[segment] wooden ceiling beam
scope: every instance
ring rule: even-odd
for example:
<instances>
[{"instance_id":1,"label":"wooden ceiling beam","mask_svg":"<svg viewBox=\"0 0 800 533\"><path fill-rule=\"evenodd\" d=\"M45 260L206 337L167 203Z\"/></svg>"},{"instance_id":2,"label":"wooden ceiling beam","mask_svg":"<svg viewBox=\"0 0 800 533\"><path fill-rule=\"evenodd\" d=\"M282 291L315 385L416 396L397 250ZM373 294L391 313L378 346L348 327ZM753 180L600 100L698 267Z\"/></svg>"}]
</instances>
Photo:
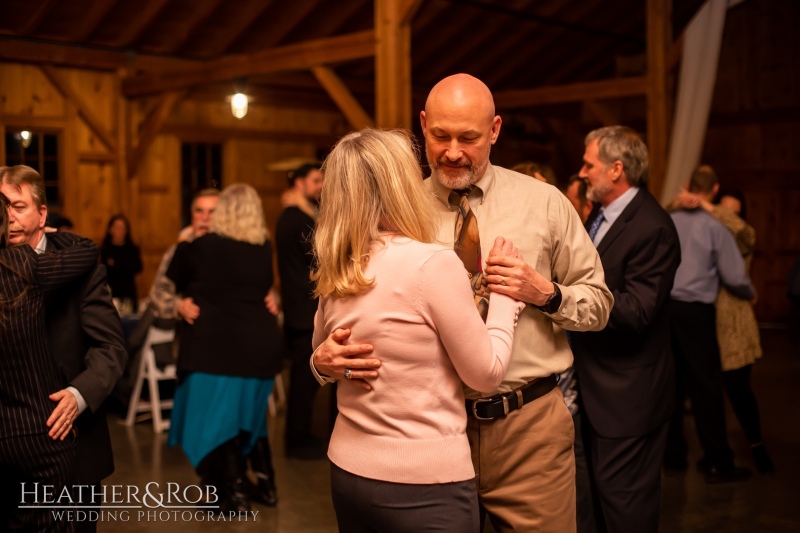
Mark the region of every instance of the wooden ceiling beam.
<instances>
[{"instance_id":1,"label":"wooden ceiling beam","mask_svg":"<svg viewBox=\"0 0 800 533\"><path fill-rule=\"evenodd\" d=\"M127 24L124 31L119 34L112 44L119 46L125 46L130 45L159 14L168 4L169 0L148 0L140 8L136 17Z\"/></svg>"},{"instance_id":2,"label":"wooden ceiling beam","mask_svg":"<svg viewBox=\"0 0 800 533\"><path fill-rule=\"evenodd\" d=\"M281 9L276 12L270 19L270 23L268 27L264 29L263 33L248 40L251 43L256 44L258 49L265 49L275 47L303 21L314 9L318 8L317 2L310 0L291 0L293 1L281 5ZM338 6L333 6L334 9L338 9Z\"/></svg>"},{"instance_id":3,"label":"wooden ceiling beam","mask_svg":"<svg viewBox=\"0 0 800 533\"><path fill-rule=\"evenodd\" d=\"M17 35L28 35L34 33L39 26L50 11L55 3L55 0L40 0L37 7L31 17L19 29Z\"/></svg>"},{"instance_id":4,"label":"wooden ceiling beam","mask_svg":"<svg viewBox=\"0 0 800 533\"><path fill-rule=\"evenodd\" d=\"M610 126L619 124L619 120L616 114L610 111L608 107L595 100L587 100L583 102L584 110L588 113L604 126Z\"/></svg>"},{"instance_id":5,"label":"wooden ceiling beam","mask_svg":"<svg viewBox=\"0 0 800 533\"><path fill-rule=\"evenodd\" d=\"M70 33L70 40L77 42L85 41L90 36L103 20L108 13L115 5L117 0L93 1L87 10L82 12L77 23L73 27Z\"/></svg>"},{"instance_id":6,"label":"wooden ceiling beam","mask_svg":"<svg viewBox=\"0 0 800 533\"><path fill-rule=\"evenodd\" d=\"M187 42L192 35L202 28L222 2L222 0L208 0L196 3L190 16L184 17L184 22L179 29L176 29L163 43L163 52L176 53Z\"/></svg>"},{"instance_id":7,"label":"wooden ceiling beam","mask_svg":"<svg viewBox=\"0 0 800 533\"><path fill-rule=\"evenodd\" d=\"M282 143L308 142L323 146L332 146L340 136L333 134L324 134L287 131L273 131L244 128L205 126L201 127L191 124L168 124L161 130L162 134L176 135L184 142L223 142L234 138L238 139L266 141Z\"/></svg>"},{"instance_id":8,"label":"wooden ceiling beam","mask_svg":"<svg viewBox=\"0 0 800 533\"><path fill-rule=\"evenodd\" d=\"M103 70L115 70L126 65L128 60L123 53L116 51L87 48L4 38L0 37L0 60L7 62L15 62L40 64L44 63L56 65Z\"/></svg>"},{"instance_id":9,"label":"wooden ceiling beam","mask_svg":"<svg viewBox=\"0 0 800 533\"><path fill-rule=\"evenodd\" d=\"M667 59L668 45L672 43L672 28L671 24L672 8L672 0L647 0L647 63L648 67L647 80L647 142L649 150L649 168L648 189L657 198L661 197L666 171L669 128L667 85Z\"/></svg>"},{"instance_id":10,"label":"wooden ceiling beam","mask_svg":"<svg viewBox=\"0 0 800 533\"><path fill-rule=\"evenodd\" d=\"M617 98L633 96L642 96L647 94L648 86L647 77L629 77L589 82L581 82L570 84L519 90L500 91L494 93L495 103L498 108L505 109L511 109L553 104Z\"/></svg>"},{"instance_id":11,"label":"wooden ceiling beam","mask_svg":"<svg viewBox=\"0 0 800 533\"><path fill-rule=\"evenodd\" d=\"M399 12L399 20L401 25L410 25L414 17L423 3L423 0L405 0L398 6Z\"/></svg>"},{"instance_id":12,"label":"wooden ceiling beam","mask_svg":"<svg viewBox=\"0 0 800 533\"><path fill-rule=\"evenodd\" d=\"M139 164L144 158L153 141L162 129L169 115L174 107L185 95L187 91L174 91L163 94L153 111L147 117L142 124L139 131L138 141L135 147L128 152L127 169L127 175L129 179L133 178L136 174L138 170Z\"/></svg>"},{"instance_id":13,"label":"wooden ceiling beam","mask_svg":"<svg viewBox=\"0 0 800 533\"><path fill-rule=\"evenodd\" d=\"M345 35L315 40L274 48L251 54L240 54L206 62L197 67L164 73L146 74L127 78L123 82L123 94L128 97L138 97L165 91L183 89L202 84L235 79L241 77L295 70L305 70L317 66L367 57L375 56L375 33L372 29Z\"/></svg>"},{"instance_id":14,"label":"wooden ceiling beam","mask_svg":"<svg viewBox=\"0 0 800 533\"><path fill-rule=\"evenodd\" d=\"M218 32L218 37L199 47L203 55L210 57L215 57L222 54L254 24L266 11L269 7L273 4L274 0L256 0L247 5L241 3L237 4L237 15L226 30Z\"/></svg>"},{"instance_id":15,"label":"wooden ceiling beam","mask_svg":"<svg viewBox=\"0 0 800 533\"><path fill-rule=\"evenodd\" d=\"M85 104L79 95L53 66L49 65L40 65L39 68L53 86L78 113L90 129L112 153L116 153L117 149L117 145L111 133L107 131L90 107Z\"/></svg>"},{"instance_id":16,"label":"wooden ceiling beam","mask_svg":"<svg viewBox=\"0 0 800 533\"><path fill-rule=\"evenodd\" d=\"M376 41L375 45L376 117L376 125L383 128L392 128L399 127L411 129L411 23L403 23L403 17L408 9L407 0L374 0L374 13Z\"/></svg>"},{"instance_id":17,"label":"wooden ceiling beam","mask_svg":"<svg viewBox=\"0 0 800 533\"><path fill-rule=\"evenodd\" d=\"M316 10L311 18L285 36L288 41L297 41L301 37L312 35L326 36L339 34L343 25L349 21L357 14L363 12L365 5L357 1L349 1L335 4L330 4L329 10ZM374 90L374 83L371 88Z\"/></svg>"},{"instance_id":18,"label":"wooden ceiling beam","mask_svg":"<svg viewBox=\"0 0 800 533\"><path fill-rule=\"evenodd\" d=\"M338 76L330 68L320 66L310 69L319 82L339 108L345 116L350 124L356 131L370 126L374 123L372 119Z\"/></svg>"}]
</instances>

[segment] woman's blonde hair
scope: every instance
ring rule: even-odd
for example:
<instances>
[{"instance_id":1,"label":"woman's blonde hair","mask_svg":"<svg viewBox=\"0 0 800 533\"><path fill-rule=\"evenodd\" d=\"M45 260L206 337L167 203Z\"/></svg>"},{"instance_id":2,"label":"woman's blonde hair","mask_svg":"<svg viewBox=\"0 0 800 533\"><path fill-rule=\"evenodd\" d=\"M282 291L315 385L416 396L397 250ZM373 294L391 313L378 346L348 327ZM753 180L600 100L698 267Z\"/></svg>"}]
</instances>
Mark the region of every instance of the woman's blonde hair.
<instances>
[{"instance_id":1,"label":"woman's blonde hair","mask_svg":"<svg viewBox=\"0 0 800 533\"><path fill-rule=\"evenodd\" d=\"M380 231L391 231L421 242L430 243L436 238L437 229L429 193L424 186L417 155L418 150L409 131L365 129L345 136L336 145L323 164L325 180L321 197L320 212L314 237L314 252L317 266L311 277L317 282L315 294L342 297L354 295L372 286L373 280L365 278L364 270L369 259L370 244L378 239Z\"/></svg>"},{"instance_id":2,"label":"woman's blonde hair","mask_svg":"<svg viewBox=\"0 0 800 533\"><path fill-rule=\"evenodd\" d=\"M243 183L237 183L227 187L219 194L219 200L208 230L232 239L258 245L262 245L270 237L266 225L261 200L255 189L251 186Z\"/></svg>"}]
</instances>

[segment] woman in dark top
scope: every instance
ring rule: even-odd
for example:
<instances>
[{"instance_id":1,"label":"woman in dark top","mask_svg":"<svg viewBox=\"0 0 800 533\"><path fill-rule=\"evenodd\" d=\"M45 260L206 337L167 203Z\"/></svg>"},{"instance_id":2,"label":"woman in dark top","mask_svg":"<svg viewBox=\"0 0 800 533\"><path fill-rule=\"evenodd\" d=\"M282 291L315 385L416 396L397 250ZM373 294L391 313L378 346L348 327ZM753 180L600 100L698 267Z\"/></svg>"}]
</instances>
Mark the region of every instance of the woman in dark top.
<instances>
[{"instance_id":1,"label":"woman in dark top","mask_svg":"<svg viewBox=\"0 0 800 533\"><path fill-rule=\"evenodd\" d=\"M130 301L131 310L135 314L138 310L138 299L135 278L142 270L142 261L139 247L133 243L128 219L122 214L111 216L101 250L101 262L106 266L108 283L114 298Z\"/></svg>"},{"instance_id":2,"label":"woman in dark top","mask_svg":"<svg viewBox=\"0 0 800 533\"><path fill-rule=\"evenodd\" d=\"M169 438L169 445L180 444L191 463L210 480L222 480L222 509L228 511L245 511L251 508L245 490L244 458L249 455L252 468L258 479L258 499L269 506L277 503L266 425L267 403L274 381L274 375L281 370L281 335L276 319L265 307L265 298L273 284L272 246L269 240L260 199L253 188L244 184L235 184L221 192L209 233L189 243L180 244L166 273L185 298L191 298L199 308L199 316L182 326L178 369L181 379L176 393Z\"/></svg>"},{"instance_id":3,"label":"woman in dark top","mask_svg":"<svg viewBox=\"0 0 800 533\"><path fill-rule=\"evenodd\" d=\"M56 404L47 397L68 385L48 349L44 324L43 291L54 289L83 275L96 265L98 250L92 241L66 233L49 233L47 238L58 242L64 249L54 253L46 252L38 256L28 244L8 249L8 199L0 193L0 473L0 531L18 530L33 531L73 531L75 523L64 520L56 520L49 510L20 508L20 486L34 492L36 483L54 486L53 494L57 495L73 482L74 448L73 420L59 419L52 428L46 425ZM36 504L34 496L29 496L27 504ZM71 505L71 501L63 500L60 504Z\"/></svg>"}]
</instances>

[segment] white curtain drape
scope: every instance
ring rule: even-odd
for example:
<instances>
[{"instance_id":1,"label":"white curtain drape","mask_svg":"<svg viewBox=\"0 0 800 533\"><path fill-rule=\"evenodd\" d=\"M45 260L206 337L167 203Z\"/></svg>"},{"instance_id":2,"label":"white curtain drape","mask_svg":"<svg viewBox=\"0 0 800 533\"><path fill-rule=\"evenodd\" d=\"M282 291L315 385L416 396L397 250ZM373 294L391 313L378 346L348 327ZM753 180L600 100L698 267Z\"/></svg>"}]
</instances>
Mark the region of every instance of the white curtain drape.
<instances>
[{"instance_id":1,"label":"white curtain drape","mask_svg":"<svg viewBox=\"0 0 800 533\"><path fill-rule=\"evenodd\" d=\"M705 139L708 119L718 66L719 57L727 9L745 0L707 0L685 29L685 33L674 118L664 186L661 197L662 204L666 205L688 181L693 170L698 166Z\"/></svg>"}]
</instances>

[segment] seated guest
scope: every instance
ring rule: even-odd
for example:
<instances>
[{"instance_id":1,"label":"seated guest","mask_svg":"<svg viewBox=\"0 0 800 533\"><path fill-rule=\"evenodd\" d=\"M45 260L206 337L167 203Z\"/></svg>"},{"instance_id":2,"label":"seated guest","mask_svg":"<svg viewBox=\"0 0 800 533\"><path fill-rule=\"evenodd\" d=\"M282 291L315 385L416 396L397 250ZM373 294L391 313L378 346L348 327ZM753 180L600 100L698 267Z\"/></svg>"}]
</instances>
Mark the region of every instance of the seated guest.
<instances>
[{"instance_id":1,"label":"seated guest","mask_svg":"<svg viewBox=\"0 0 800 533\"><path fill-rule=\"evenodd\" d=\"M273 257L260 199L252 186L235 183L221 193L207 234L178 246L166 274L174 283L178 292L193 299L198 309L196 317L184 317L178 363L180 382L176 391L168 444L181 446L193 466L222 481L222 510L240 512L250 510L250 499L246 492L245 461L248 456L258 480L257 500L273 507L277 502L266 423L268 401L276 375L281 369L281 335L276 318L265 306L264 299L273 284Z\"/></svg>"},{"instance_id":2,"label":"seated guest","mask_svg":"<svg viewBox=\"0 0 800 533\"><path fill-rule=\"evenodd\" d=\"M36 491L36 483L53 486L53 493L57 495L74 482L76 436L73 428L74 418L70 413L54 417L55 393L65 388L66 382L48 348L44 323L44 291L55 289L84 275L96 266L97 248L91 241L66 233L48 237L61 249L56 252L45 252L39 255L27 244L9 248L9 200L0 193L0 473L0 531L41 531L64 532L74 531L75 523L56 519L48 509L24 508L20 496L20 486L30 491ZM37 503L34 496L30 496L26 504Z\"/></svg>"},{"instance_id":3,"label":"seated guest","mask_svg":"<svg viewBox=\"0 0 800 533\"><path fill-rule=\"evenodd\" d=\"M108 224L107 232L101 247L101 261L107 268L108 283L113 297L123 301L129 301L130 307L126 311L136 313L138 309L138 299L135 278L142 270L142 261L139 247L133 243L128 219L122 214L113 215Z\"/></svg>"},{"instance_id":4,"label":"seated guest","mask_svg":"<svg viewBox=\"0 0 800 533\"><path fill-rule=\"evenodd\" d=\"M374 356L382 361L380 378L368 384L359 380L364 372L345 371L346 380L338 388L339 412L329 446L333 500L340 531L479 531L479 509L466 427L465 399L460 381L479 391L492 391L503 380L510 357L515 322L523 304L503 295L492 293L485 325L476 309L467 270L453 249L435 243L438 227L410 137L406 132L367 129L342 138L322 166L325 177L314 247L318 267L312 275L320 301L315 320L313 347L319 346L334 330L347 328L375 345ZM520 255L510 242L498 237L491 254Z\"/></svg>"}]
</instances>

